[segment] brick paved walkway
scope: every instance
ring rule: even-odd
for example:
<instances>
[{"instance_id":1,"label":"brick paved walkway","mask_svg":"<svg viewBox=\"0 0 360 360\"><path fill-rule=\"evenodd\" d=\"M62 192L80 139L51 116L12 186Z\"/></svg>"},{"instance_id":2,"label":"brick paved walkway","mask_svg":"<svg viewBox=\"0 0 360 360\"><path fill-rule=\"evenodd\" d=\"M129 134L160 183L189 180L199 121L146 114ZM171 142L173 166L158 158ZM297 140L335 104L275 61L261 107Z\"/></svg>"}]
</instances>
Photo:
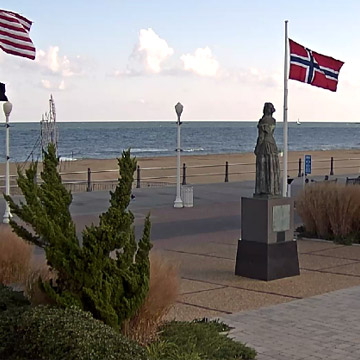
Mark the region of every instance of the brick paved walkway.
<instances>
[{"instance_id":1,"label":"brick paved walkway","mask_svg":"<svg viewBox=\"0 0 360 360\"><path fill-rule=\"evenodd\" d=\"M305 359L318 360L322 359L333 360L345 359L350 360L360 360L360 286L357 286L299 300L250 311L245 311L224 316L220 318L233 327L230 336L255 348L258 353L257 360L301 360Z\"/></svg>"}]
</instances>

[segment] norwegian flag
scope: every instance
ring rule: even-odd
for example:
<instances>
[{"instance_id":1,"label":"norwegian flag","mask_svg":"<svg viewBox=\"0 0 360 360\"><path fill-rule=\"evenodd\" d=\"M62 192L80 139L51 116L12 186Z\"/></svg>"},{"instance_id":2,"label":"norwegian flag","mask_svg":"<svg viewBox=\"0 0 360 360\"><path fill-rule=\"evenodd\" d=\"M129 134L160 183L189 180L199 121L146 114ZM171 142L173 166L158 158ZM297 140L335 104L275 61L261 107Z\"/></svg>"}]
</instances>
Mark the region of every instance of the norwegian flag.
<instances>
[{"instance_id":1,"label":"norwegian flag","mask_svg":"<svg viewBox=\"0 0 360 360\"><path fill-rule=\"evenodd\" d=\"M331 57L319 54L289 39L290 51L290 68L289 79L297 80L303 82L335 92L337 88L339 72L344 63Z\"/></svg>"}]
</instances>

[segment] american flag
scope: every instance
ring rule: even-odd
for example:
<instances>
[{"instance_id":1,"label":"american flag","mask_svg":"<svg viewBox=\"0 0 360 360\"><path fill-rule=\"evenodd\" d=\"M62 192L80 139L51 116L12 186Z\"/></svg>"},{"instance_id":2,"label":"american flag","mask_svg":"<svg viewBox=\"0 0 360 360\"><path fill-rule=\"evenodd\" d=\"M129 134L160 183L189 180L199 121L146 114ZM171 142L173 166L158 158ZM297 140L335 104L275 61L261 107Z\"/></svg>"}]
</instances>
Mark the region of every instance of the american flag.
<instances>
[{"instance_id":1,"label":"american flag","mask_svg":"<svg viewBox=\"0 0 360 360\"><path fill-rule=\"evenodd\" d=\"M25 57L34 60L35 56L36 50L29 35L30 30L32 22L24 17L16 13L10 11L4 10L0 10L0 48L7 53L13 55Z\"/></svg>"},{"instance_id":2,"label":"american flag","mask_svg":"<svg viewBox=\"0 0 360 360\"><path fill-rule=\"evenodd\" d=\"M327 89L331 91L336 91L338 82L338 78L340 70L344 63L331 57L317 53L301 45L290 39L289 38L290 50L290 69L289 78L298 81L307 83L311 85Z\"/></svg>"}]
</instances>

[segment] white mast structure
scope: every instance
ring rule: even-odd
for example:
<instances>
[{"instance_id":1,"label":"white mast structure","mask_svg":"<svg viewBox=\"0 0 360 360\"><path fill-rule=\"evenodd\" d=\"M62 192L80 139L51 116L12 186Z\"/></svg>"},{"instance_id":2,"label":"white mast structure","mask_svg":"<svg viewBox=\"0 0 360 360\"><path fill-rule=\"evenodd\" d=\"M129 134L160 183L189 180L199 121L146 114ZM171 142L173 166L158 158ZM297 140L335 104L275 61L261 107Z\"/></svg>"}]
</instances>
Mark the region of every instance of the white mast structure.
<instances>
[{"instance_id":1,"label":"white mast structure","mask_svg":"<svg viewBox=\"0 0 360 360\"><path fill-rule=\"evenodd\" d=\"M48 145L51 143L55 144L56 154L58 153L58 132L56 122L56 113L55 104L52 94L49 100L49 112L45 112L42 116L42 120L40 121L41 129L41 149L47 151Z\"/></svg>"}]
</instances>

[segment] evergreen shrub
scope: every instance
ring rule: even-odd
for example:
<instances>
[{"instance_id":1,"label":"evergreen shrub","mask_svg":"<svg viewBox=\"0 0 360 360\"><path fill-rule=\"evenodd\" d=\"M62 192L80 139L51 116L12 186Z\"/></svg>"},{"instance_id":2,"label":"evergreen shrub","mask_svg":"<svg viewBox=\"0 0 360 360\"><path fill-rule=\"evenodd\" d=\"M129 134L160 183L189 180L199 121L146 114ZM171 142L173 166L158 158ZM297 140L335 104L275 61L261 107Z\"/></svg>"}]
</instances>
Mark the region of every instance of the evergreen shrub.
<instances>
[{"instance_id":1,"label":"evergreen shrub","mask_svg":"<svg viewBox=\"0 0 360 360\"><path fill-rule=\"evenodd\" d=\"M148 216L145 220L142 238L136 242L133 225L134 216L128 208L130 199L136 162L130 155L130 150L124 152L118 160L120 174L117 187L111 194L109 209L100 216L99 226L91 225L83 230L81 243L77 236L76 229L69 210L72 200L72 194L65 189L57 170L58 162L54 145L50 144L44 155L43 170L41 174L42 184L36 183L37 163L33 163L24 173L18 172L18 184L25 198L25 203L16 204L11 197L5 195L5 199L9 202L12 213L25 223L25 226L12 219L10 225L16 233L27 241L44 249L49 267L56 272L56 280L41 281L41 288L59 307L77 306L86 311L90 311L96 318L115 328L121 328L125 319L131 318L144 301L149 288L150 221Z\"/></svg>"}]
</instances>

